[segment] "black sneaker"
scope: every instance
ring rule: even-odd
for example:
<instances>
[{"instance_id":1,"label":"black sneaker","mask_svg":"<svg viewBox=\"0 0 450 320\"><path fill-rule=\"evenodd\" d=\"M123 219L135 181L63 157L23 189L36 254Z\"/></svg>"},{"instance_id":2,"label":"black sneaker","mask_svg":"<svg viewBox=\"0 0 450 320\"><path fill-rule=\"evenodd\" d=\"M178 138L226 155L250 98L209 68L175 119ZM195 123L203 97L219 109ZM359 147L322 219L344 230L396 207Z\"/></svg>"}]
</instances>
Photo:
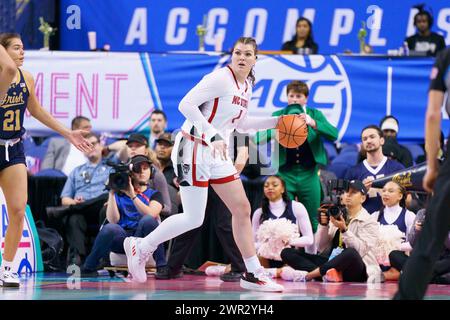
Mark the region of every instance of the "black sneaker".
<instances>
[{"instance_id":1,"label":"black sneaker","mask_svg":"<svg viewBox=\"0 0 450 320\"><path fill-rule=\"evenodd\" d=\"M99 276L98 272L95 270L91 270L83 268L81 268L81 277L84 278L94 278Z\"/></svg>"},{"instance_id":2,"label":"black sneaker","mask_svg":"<svg viewBox=\"0 0 450 320\"><path fill-rule=\"evenodd\" d=\"M185 274L194 275L204 276L207 274L203 271L201 271L194 269L186 267L183 267L183 271Z\"/></svg>"},{"instance_id":3,"label":"black sneaker","mask_svg":"<svg viewBox=\"0 0 450 320\"><path fill-rule=\"evenodd\" d=\"M242 276L242 273L240 272L231 271L226 273L225 273L220 276L220 279L225 282L239 282Z\"/></svg>"},{"instance_id":4,"label":"black sneaker","mask_svg":"<svg viewBox=\"0 0 450 320\"><path fill-rule=\"evenodd\" d=\"M66 215L69 211L69 209L68 211L69 206L55 206L51 207L46 207L46 210L48 219L56 219L56 220L60 219Z\"/></svg>"},{"instance_id":5,"label":"black sneaker","mask_svg":"<svg viewBox=\"0 0 450 320\"><path fill-rule=\"evenodd\" d=\"M181 270L177 271L179 272L175 272L168 266L165 266L161 267L157 267L157 270L155 274L155 278L161 280L175 279L183 277L183 271Z\"/></svg>"}]
</instances>

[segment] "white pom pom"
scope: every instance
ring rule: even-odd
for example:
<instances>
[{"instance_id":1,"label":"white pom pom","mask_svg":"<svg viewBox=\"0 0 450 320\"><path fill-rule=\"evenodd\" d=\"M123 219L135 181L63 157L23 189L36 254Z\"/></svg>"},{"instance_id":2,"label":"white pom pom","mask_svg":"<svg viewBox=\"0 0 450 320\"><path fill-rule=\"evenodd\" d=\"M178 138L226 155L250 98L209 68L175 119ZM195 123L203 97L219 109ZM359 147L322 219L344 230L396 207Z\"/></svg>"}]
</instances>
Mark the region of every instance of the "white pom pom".
<instances>
[{"instance_id":1,"label":"white pom pom","mask_svg":"<svg viewBox=\"0 0 450 320\"><path fill-rule=\"evenodd\" d=\"M376 257L379 264L383 265L388 266L390 265L389 260L389 255L392 251L400 249L401 244L405 239L405 234L399 230L396 225L383 225L379 224L379 237L376 244L375 249L374 247Z\"/></svg>"},{"instance_id":2,"label":"white pom pom","mask_svg":"<svg viewBox=\"0 0 450 320\"><path fill-rule=\"evenodd\" d=\"M281 218L279 219L270 219L263 222L260 226L257 232L257 240L260 244L257 252L259 256L269 259L281 261L280 253L284 248L289 247L289 241L294 238L299 238L298 226L285 218Z\"/></svg>"}]
</instances>

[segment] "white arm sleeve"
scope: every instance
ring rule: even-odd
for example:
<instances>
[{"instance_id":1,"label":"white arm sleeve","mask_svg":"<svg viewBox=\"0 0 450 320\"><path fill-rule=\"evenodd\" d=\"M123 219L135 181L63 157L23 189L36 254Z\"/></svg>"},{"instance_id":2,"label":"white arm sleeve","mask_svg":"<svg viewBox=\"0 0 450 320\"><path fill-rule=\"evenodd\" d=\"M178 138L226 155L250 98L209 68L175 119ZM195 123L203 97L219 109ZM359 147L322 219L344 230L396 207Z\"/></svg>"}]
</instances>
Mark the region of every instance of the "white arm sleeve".
<instances>
[{"instance_id":1,"label":"white arm sleeve","mask_svg":"<svg viewBox=\"0 0 450 320\"><path fill-rule=\"evenodd\" d=\"M257 241L257 232L260 225L260 218L262 213L262 209L260 208L258 208L254 213L252 219L252 226L253 234L255 245L258 249L259 245L259 244Z\"/></svg>"},{"instance_id":2,"label":"white arm sleeve","mask_svg":"<svg viewBox=\"0 0 450 320\"><path fill-rule=\"evenodd\" d=\"M200 111L199 107L204 103L224 94L223 84L223 80L219 73L214 75L208 74L198 84L189 91L181 101L179 105L179 110L200 132L204 133L206 142L210 142L212 137L213 137L217 134L217 130L210 124Z\"/></svg>"},{"instance_id":3,"label":"white arm sleeve","mask_svg":"<svg viewBox=\"0 0 450 320\"><path fill-rule=\"evenodd\" d=\"M292 206L294 215L296 216L297 222L301 236L296 239L292 239L289 244L296 247L304 247L312 245L314 242L314 237L310 220L309 219L308 213L306 209L303 204L296 201L292 201Z\"/></svg>"},{"instance_id":4,"label":"white arm sleeve","mask_svg":"<svg viewBox=\"0 0 450 320\"><path fill-rule=\"evenodd\" d=\"M275 128L276 125L278 120L278 117L243 117L245 118L241 119L237 125L236 130L241 133L248 133L252 134L256 132L257 131L270 129Z\"/></svg>"}]
</instances>

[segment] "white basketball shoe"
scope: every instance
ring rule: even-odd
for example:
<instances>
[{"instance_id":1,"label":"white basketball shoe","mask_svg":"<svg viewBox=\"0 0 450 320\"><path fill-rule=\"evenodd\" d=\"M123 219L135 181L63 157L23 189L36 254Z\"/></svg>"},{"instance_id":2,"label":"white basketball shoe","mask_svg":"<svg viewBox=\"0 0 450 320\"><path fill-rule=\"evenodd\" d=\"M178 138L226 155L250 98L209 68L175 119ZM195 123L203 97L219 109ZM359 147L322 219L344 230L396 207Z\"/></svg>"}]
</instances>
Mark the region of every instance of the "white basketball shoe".
<instances>
[{"instance_id":1,"label":"white basketball shoe","mask_svg":"<svg viewBox=\"0 0 450 320\"><path fill-rule=\"evenodd\" d=\"M15 273L10 270L5 270L4 268L0 268L0 286L7 287L11 287L16 288L20 287L20 281L17 273Z\"/></svg>"},{"instance_id":2,"label":"white basketball shoe","mask_svg":"<svg viewBox=\"0 0 450 320\"><path fill-rule=\"evenodd\" d=\"M153 252L145 252L138 247L142 239L134 237L127 237L124 241L124 250L126 254L127 258L127 262L128 270L134 280L138 282L143 283L147 281L147 274L145 269L146 263L152 253Z\"/></svg>"},{"instance_id":3,"label":"white basketball shoe","mask_svg":"<svg viewBox=\"0 0 450 320\"><path fill-rule=\"evenodd\" d=\"M245 289L250 290L256 291L271 292L280 292L284 291L284 287L282 285L278 284L271 279L269 275L265 271L265 269L261 267L255 273L245 272L242 276L240 282L240 286Z\"/></svg>"}]
</instances>

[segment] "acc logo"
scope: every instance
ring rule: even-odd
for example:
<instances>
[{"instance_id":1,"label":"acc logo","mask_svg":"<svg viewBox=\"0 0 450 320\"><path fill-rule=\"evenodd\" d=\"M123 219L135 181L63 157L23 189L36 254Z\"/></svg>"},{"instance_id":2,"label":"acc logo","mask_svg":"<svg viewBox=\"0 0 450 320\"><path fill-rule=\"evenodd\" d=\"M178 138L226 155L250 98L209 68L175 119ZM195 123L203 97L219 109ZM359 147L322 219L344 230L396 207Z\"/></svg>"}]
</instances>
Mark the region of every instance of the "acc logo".
<instances>
[{"instance_id":1,"label":"acc logo","mask_svg":"<svg viewBox=\"0 0 450 320\"><path fill-rule=\"evenodd\" d=\"M267 116L287 105L286 85L293 80L298 80L306 82L310 90L308 100L308 105L321 110L331 124L337 127L339 131L339 140L344 136L350 119L352 100L351 89L348 77L339 59L335 56L323 56L315 55L309 56L295 55L283 56L260 56L256 65L255 70L258 80L253 90L253 94L249 109L250 115Z\"/></svg>"}]
</instances>

